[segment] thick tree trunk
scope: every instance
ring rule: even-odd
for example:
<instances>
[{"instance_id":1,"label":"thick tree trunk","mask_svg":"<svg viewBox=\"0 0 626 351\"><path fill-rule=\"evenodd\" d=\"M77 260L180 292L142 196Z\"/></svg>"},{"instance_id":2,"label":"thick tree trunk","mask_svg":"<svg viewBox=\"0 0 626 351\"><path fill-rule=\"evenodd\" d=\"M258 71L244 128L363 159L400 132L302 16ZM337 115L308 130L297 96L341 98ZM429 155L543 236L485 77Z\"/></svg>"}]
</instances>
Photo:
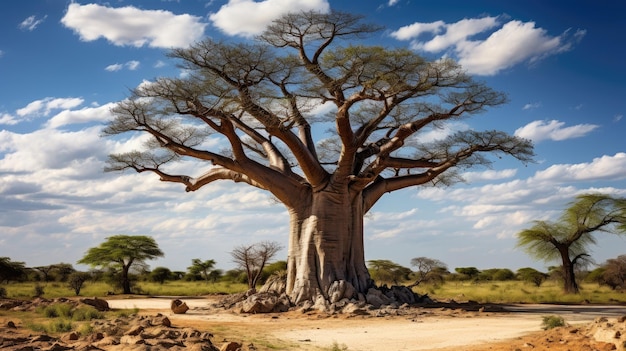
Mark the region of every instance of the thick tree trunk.
<instances>
[{"instance_id":1,"label":"thick tree trunk","mask_svg":"<svg viewBox=\"0 0 626 351\"><path fill-rule=\"evenodd\" d=\"M122 271L121 275L123 294L131 294L131 286L129 276L130 265L125 265L122 267Z\"/></svg>"},{"instance_id":2,"label":"thick tree trunk","mask_svg":"<svg viewBox=\"0 0 626 351\"><path fill-rule=\"evenodd\" d=\"M564 292L567 294L579 294L579 288L576 281L575 276L574 265L569 256L569 251L566 247L566 251L561 250L562 262L564 278Z\"/></svg>"},{"instance_id":3,"label":"thick tree trunk","mask_svg":"<svg viewBox=\"0 0 626 351\"><path fill-rule=\"evenodd\" d=\"M363 203L361 194L351 194L347 191L343 192L322 191L313 193L309 199L302 199L303 206L290 209L291 223L288 264L288 271L286 291L292 302L297 304L307 300L314 300L320 295L331 303L345 297L349 298L357 297L359 293L365 294L373 284L365 263L363 241Z\"/></svg>"}]
</instances>

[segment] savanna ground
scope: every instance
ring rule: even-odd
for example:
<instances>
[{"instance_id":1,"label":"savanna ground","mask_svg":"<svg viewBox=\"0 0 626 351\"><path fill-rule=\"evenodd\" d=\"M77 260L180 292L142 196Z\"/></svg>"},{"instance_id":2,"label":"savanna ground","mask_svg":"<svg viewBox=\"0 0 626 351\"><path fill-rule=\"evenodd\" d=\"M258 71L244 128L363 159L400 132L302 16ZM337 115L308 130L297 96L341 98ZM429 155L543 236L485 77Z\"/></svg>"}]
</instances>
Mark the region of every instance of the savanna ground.
<instances>
[{"instance_id":1,"label":"savanna ground","mask_svg":"<svg viewBox=\"0 0 626 351\"><path fill-rule=\"evenodd\" d=\"M247 315L209 307L223 296L215 293L241 291L242 287L233 285L181 282L170 282L165 284L145 284L140 287L144 294L175 296L206 295L199 298L181 297L191 308L185 315L173 315L169 309L170 298L148 298L144 295L107 297L111 306L118 311L137 311L141 314L165 313L175 326L188 327L211 332L217 345L226 340L255 345L256 350L346 350L350 351L385 350L432 350L449 351L456 350L479 351L548 350L552 351L579 350L612 350L611 345L597 342L585 332L585 326L592 322L596 315L567 312L560 313L569 326L542 331L542 313L494 312L448 306L432 308L416 307L401 315L377 316L376 311L365 315L349 315L294 311L278 314ZM424 288L432 298L442 301L476 301L482 304L533 303L583 303L585 307L597 304L625 305L626 295L593 285L584 285L581 296L563 296L555 283L537 287L517 282L505 282L472 284L459 282ZM42 317L0 310L0 321L4 327L10 319L21 325L42 321ZM69 296L63 286L44 285L45 297ZM9 295L28 295L28 286L16 284L7 288ZM86 285L81 296L103 296L103 286L92 286L90 291Z\"/></svg>"}]
</instances>

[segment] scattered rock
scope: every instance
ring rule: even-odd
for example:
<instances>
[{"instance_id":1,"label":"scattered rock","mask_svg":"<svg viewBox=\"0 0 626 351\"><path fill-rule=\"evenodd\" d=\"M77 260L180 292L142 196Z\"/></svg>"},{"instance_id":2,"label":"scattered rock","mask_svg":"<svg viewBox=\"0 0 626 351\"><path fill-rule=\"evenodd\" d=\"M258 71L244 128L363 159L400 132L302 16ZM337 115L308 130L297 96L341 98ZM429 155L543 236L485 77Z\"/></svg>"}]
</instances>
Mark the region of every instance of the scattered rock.
<instances>
[{"instance_id":1,"label":"scattered rock","mask_svg":"<svg viewBox=\"0 0 626 351\"><path fill-rule=\"evenodd\" d=\"M99 311L106 311L110 310L107 300L99 299L96 297L92 298L94 299L86 298L80 299L80 302L91 306L95 308Z\"/></svg>"},{"instance_id":2,"label":"scattered rock","mask_svg":"<svg viewBox=\"0 0 626 351\"><path fill-rule=\"evenodd\" d=\"M174 314L182 314L186 313L189 309L189 308L186 303L178 299L176 299L171 301L171 309Z\"/></svg>"},{"instance_id":3,"label":"scattered rock","mask_svg":"<svg viewBox=\"0 0 626 351\"><path fill-rule=\"evenodd\" d=\"M242 344L235 342L227 342L222 345L219 350L222 351L237 351L241 349Z\"/></svg>"}]
</instances>

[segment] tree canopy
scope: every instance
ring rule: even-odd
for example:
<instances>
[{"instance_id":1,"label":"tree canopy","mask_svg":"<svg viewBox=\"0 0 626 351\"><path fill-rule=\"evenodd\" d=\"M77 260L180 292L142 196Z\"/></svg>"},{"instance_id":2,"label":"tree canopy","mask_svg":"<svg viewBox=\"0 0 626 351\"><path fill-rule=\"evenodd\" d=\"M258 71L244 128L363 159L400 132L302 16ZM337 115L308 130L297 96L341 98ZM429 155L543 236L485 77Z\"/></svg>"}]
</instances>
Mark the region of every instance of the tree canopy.
<instances>
[{"instance_id":1,"label":"tree canopy","mask_svg":"<svg viewBox=\"0 0 626 351\"><path fill-rule=\"evenodd\" d=\"M104 242L97 247L90 248L78 263L90 265L94 267L113 268L119 270L121 286L125 294L131 293L131 288L129 276L129 269L135 265L139 265L144 264L146 260L150 260L164 255L153 238L148 236L115 235L107 238Z\"/></svg>"}]
</instances>

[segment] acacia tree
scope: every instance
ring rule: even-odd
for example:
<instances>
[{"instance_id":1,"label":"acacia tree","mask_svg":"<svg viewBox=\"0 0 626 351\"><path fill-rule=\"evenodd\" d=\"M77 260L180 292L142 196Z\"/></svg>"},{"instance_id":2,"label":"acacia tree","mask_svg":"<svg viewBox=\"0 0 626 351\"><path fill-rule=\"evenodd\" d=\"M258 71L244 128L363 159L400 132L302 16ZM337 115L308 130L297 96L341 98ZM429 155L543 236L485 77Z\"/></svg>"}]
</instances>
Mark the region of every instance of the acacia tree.
<instances>
[{"instance_id":1,"label":"acacia tree","mask_svg":"<svg viewBox=\"0 0 626 351\"><path fill-rule=\"evenodd\" d=\"M443 282L443 276L447 271L447 265L439 260L426 257L416 257L411 259L411 266L418 268L414 275L416 280L409 286L411 288L417 286L423 282L434 281Z\"/></svg>"},{"instance_id":2,"label":"acacia tree","mask_svg":"<svg viewBox=\"0 0 626 351\"><path fill-rule=\"evenodd\" d=\"M8 257L0 257L0 283L6 282L20 278L26 275L26 268L24 262L19 262L13 261Z\"/></svg>"},{"instance_id":3,"label":"acacia tree","mask_svg":"<svg viewBox=\"0 0 626 351\"><path fill-rule=\"evenodd\" d=\"M188 272L192 275L199 275L208 282L211 278L211 274L216 263L215 261L211 259L203 261L198 258L194 258L196 259L192 259L192 265L187 268Z\"/></svg>"},{"instance_id":4,"label":"acacia tree","mask_svg":"<svg viewBox=\"0 0 626 351\"><path fill-rule=\"evenodd\" d=\"M402 281L408 280L411 273L411 270L396 263L389 260L379 260L368 260L369 265L368 265L372 278L381 282L388 282L397 285Z\"/></svg>"},{"instance_id":5,"label":"acacia tree","mask_svg":"<svg viewBox=\"0 0 626 351\"><path fill-rule=\"evenodd\" d=\"M263 269L282 248L282 247L279 243L266 241L264 242L248 245L241 245L236 247L230 253L234 263L246 272L249 289L254 289L262 276Z\"/></svg>"},{"instance_id":6,"label":"acacia tree","mask_svg":"<svg viewBox=\"0 0 626 351\"><path fill-rule=\"evenodd\" d=\"M189 74L183 78L159 78L134 90L133 94L113 109L115 117L104 130L106 136L134 132L150 134L152 142L144 149L110 156L107 171L131 170L156 173L162 181L181 183L188 192L220 180L243 183L268 191L287 208L290 218L287 285L286 291L293 303L314 299L317 295L342 297L337 288L349 294L364 293L373 285L365 263L363 237L363 217L384 194L413 186L449 185L459 180L458 170L474 166L490 164L490 155L509 155L522 161L531 161L533 154L531 142L497 131L464 130L434 142L425 133L506 102L506 97L468 76L458 64L447 58L429 62L410 50L357 45L356 40L373 34L381 28L364 23L359 16L338 12L325 14L307 12L286 15L274 21L255 42L219 42L209 39L169 53ZM191 174L177 174L168 165L189 158L207 164ZM314 114L313 108L328 106L328 114ZM205 140L222 141L218 147L209 149Z\"/></svg>"},{"instance_id":7,"label":"acacia tree","mask_svg":"<svg viewBox=\"0 0 626 351\"><path fill-rule=\"evenodd\" d=\"M145 266L145 260L149 260L165 255L159 248L156 242L152 237L146 236L115 235L107 238L108 239L97 247L90 248L84 256L78 263L83 264L88 264L94 267L98 267L114 269L120 273L120 283L124 294L131 294L131 282L129 276L130 269L135 266L141 267Z\"/></svg>"},{"instance_id":8,"label":"acacia tree","mask_svg":"<svg viewBox=\"0 0 626 351\"><path fill-rule=\"evenodd\" d=\"M563 213L558 221L554 222L541 220L535 221L533 226L518 233L518 246L524 248L532 256L540 260L549 261L560 259L565 293L579 293L579 289L575 275L575 267L588 257L589 246L596 243L595 232L603 232L617 234L626 234L626 199L613 197L609 195L599 194L584 194L578 196Z\"/></svg>"}]
</instances>

